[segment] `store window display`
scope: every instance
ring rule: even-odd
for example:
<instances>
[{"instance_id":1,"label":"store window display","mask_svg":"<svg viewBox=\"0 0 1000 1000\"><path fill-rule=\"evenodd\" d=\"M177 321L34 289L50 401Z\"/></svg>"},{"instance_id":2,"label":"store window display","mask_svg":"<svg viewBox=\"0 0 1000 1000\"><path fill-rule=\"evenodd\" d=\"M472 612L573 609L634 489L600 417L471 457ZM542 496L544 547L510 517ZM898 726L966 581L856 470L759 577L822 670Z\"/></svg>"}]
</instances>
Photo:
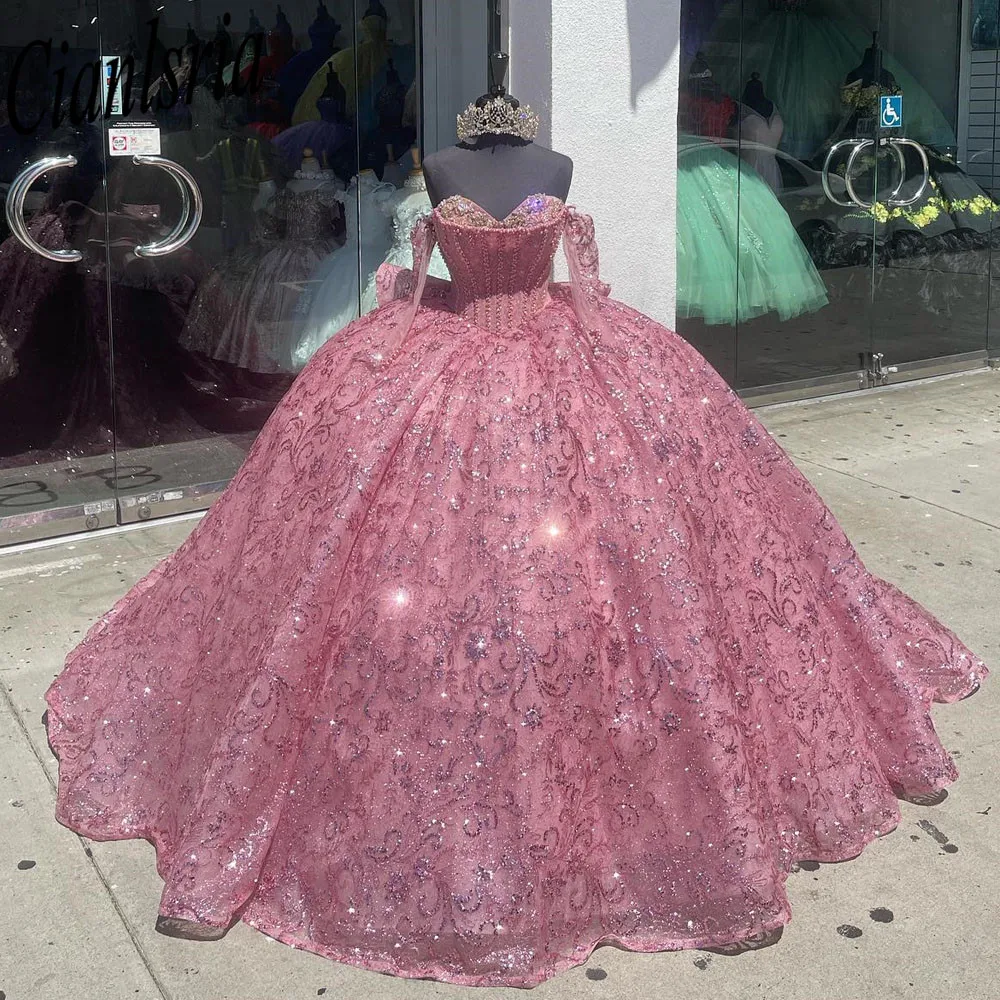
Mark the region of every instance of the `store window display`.
<instances>
[{"instance_id":1,"label":"store window display","mask_svg":"<svg viewBox=\"0 0 1000 1000\"><path fill-rule=\"evenodd\" d=\"M689 134L709 137L730 135L737 111L737 105L731 96L722 89L703 53L699 51L690 67L679 100L679 117L682 130Z\"/></svg>"},{"instance_id":2,"label":"store window display","mask_svg":"<svg viewBox=\"0 0 1000 1000\"><path fill-rule=\"evenodd\" d=\"M234 254L202 284L179 341L186 350L244 371L263 374L292 374L296 369L292 359L296 349L296 323L303 287L310 279L319 261L344 239L343 185L332 171L323 169L310 148L305 148L299 167L278 191L273 184L263 184L257 206L258 223L254 239L243 252ZM344 283L349 295L353 283L345 276Z\"/></svg>"},{"instance_id":3,"label":"store window display","mask_svg":"<svg viewBox=\"0 0 1000 1000\"><path fill-rule=\"evenodd\" d=\"M703 45L709 56L732 45L728 25L742 17L739 64L721 58L717 75L723 87L737 94L741 88L740 69L757 72L770 98L781 108L785 124L781 148L799 159L810 160L835 132L843 115L841 91L849 74L857 69L871 43L871 30L860 23L846 3L817 0L769 0L768 4L755 3L744 9L742 0L733 0L720 11L718 21ZM955 130L923 86L890 52L883 52L883 65L908 93L907 110L909 132L921 141L947 147L955 143ZM876 21L879 9L873 5Z\"/></svg>"},{"instance_id":4,"label":"store window display","mask_svg":"<svg viewBox=\"0 0 1000 1000\"><path fill-rule=\"evenodd\" d=\"M432 207L418 149L413 148L413 165L402 187L382 202L381 207L391 220L392 230L392 245L385 259L385 265L406 269L413 267L412 236L419 221L431 212ZM367 312L378 306L378 288L377 273L372 273L368 279L362 299L362 312ZM451 276L439 248L435 246L428 267L428 274L433 277L447 280Z\"/></svg>"},{"instance_id":5,"label":"store window display","mask_svg":"<svg viewBox=\"0 0 1000 1000\"><path fill-rule=\"evenodd\" d=\"M739 388L769 394L785 383L800 382L805 395L825 384L854 388L880 382L875 357L899 370L903 362L967 355L986 348L988 306L996 294L990 275L998 205L968 170L957 143L964 108L975 148L990 149L993 118L985 119L977 102L961 96L963 7L920 0L910 6L888 0L733 0L684 5L682 50L688 54L677 117L682 137L678 160L678 315L680 328ZM894 118L883 121L883 108L890 97ZM914 18L926 21L926 32L912 31Z\"/></svg>"},{"instance_id":6,"label":"store window display","mask_svg":"<svg viewBox=\"0 0 1000 1000\"><path fill-rule=\"evenodd\" d=\"M280 133L273 141L287 163L298 163L307 147L311 149L324 168L333 170L343 181L349 181L354 172L356 159L356 133L347 111L346 94L332 68L327 68L327 86L316 104L321 118L294 125Z\"/></svg>"},{"instance_id":7,"label":"store window display","mask_svg":"<svg viewBox=\"0 0 1000 1000\"><path fill-rule=\"evenodd\" d=\"M397 190L393 185L379 180L374 170L366 168L351 181L342 199L346 221L344 242L316 261L307 278L296 321L291 329L290 361L293 370L299 371L317 350L359 315L359 266L362 284L366 285L388 254L391 244L390 221L385 208Z\"/></svg>"},{"instance_id":8,"label":"store window display","mask_svg":"<svg viewBox=\"0 0 1000 1000\"><path fill-rule=\"evenodd\" d=\"M741 140L741 156L771 188L777 194L781 193L782 185L781 172L775 153L779 147L784 131L784 120L779 109L767 95L759 74L754 72L744 88L740 110L739 133Z\"/></svg>"},{"instance_id":9,"label":"store window display","mask_svg":"<svg viewBox=\"0 0 1000 1000\"><path fill-rule=\"evenodd\" d=\"M356 111L358 128L363 132L372 132L379 124L378 101L383 89L394 84L394 79L406 78L408 87L415 76L415 63L412 49L402 47L391 40L389 16L384 6L376 0L365 11L359 23L359 44L337 53L317 70L296 103L292 120L294 124L319 118L317 102L327 85L327 65L335 72L347 95L347 105Z\"/></svg>"},{"instance_id":10,"label":"store window display","mask_svg":"<svg viewBox=\"0 0 1000 1000\"><path fill-rule=\"evenodd\" d=\"M409 263L408 237L422 200L423 121L453 121L455 94L439 85L433 56L423 61L423 73L435 80L433 96L423 101L423 77L417 73L420 10L414 0L260 0L252 5L205 0L181 12L144 0L106 0L96 21L74 35L74 18L57 8L39 12L41 37L54 37L51 61L8 7L0 6L0 32L9 44L0 49L0 192L8 190L26 167L54 154L66 164L37 178L25 193L21 215L43 246L82 258L46 260L5 229L0 233L0 269L12 294L0 306L0 407L7 416L0 438L0 459L18 483L43 482L41 508L9 520L0 504L0 543L43 532L50 508L55 531L100 523L205 506L218 493L269 414L314 350L376 302L375 272L391 253L394 264ZM76 115L73 95L103 72L102 53L117 76L107 114ZM109 154L112 131L141 126L156 136L155 164ZM466 47L485 46L485 7L477 19L463 14L455 36ZM480 91L486 78L485 61L476 65L471 85ZM448 27L450 12L442 7L431 23ZM156 249L184 232L184 247ZM54 455L66 458L42 470L38 464ZM451 73L452 90L465 82L462 73Z\"/></svg>"},{"instance_id":11,"label":"store window display","mask_svg":"<svg viewBox=\"0 0 1000 1000\"><path fill-rule=\"evenodd\" d=\"M682 137L678 153L677 262L677 312L682 319L697 317L710 325L730 325L771 313L788 320L823 308L829 302L825 285L787 213L764 178L731 151L695 137Z\"/></svg>"},{"instance_id":12,"label":"store window display","mask_svg":"<svg viewBox=\"0 0 1000 1000\"><path fill-rule=\"evenodd\" d=\"M309 46L294 54L278 74L279 97L289 116L293 113L296 104L313 77L342 45L342 25L331 16L325 4L321 2L317 8L316 17L308 28ZM346 105L346 93L344 99Z\"/></svg>"},{"instance_id":13,"label":"store window display","mask_svg":"<svg viewBox=\"0 0 1000 1000\"><path fill-rule=\"evenodd\" d=\"M679 102L679 123L683 133L679 139L677 183L677 316L682 320L695 318L711 327L733 324L773 312L785 320L820 309L829 302L824 283L775 191L780 189L780 172L767 141L783 128L782 118L765 94L758 78L750 78L740 104L720 86L704 53L699 51L691 64ZM741 147L742 161L725 143L746 125L759 141Z\"/></svg>"}]
</instances>

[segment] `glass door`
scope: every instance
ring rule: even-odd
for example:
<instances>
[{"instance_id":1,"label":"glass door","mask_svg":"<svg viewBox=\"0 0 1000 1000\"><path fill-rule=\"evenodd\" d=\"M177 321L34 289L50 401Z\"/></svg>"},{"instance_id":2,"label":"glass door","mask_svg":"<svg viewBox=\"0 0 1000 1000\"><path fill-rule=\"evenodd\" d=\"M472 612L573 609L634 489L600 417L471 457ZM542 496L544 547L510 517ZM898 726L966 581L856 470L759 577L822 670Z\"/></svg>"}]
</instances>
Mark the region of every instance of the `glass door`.
<instances>
[{"instance_id":1,"label":"glass door","mask_svg":"<svg viewBox=\"0 0 1000 1000\"><path fill-rule=\"evenodd\" d=\"M102 52L118 85L104 130L108 159L108 215L120 519L127 522L207 507L236 471L260 427L310 358L354 319L376 305L375 271L394 250L394 222L409 220L419 199L420 115L418 4L415 0L203 0L195 4L158 0L101 0Z\"/></svg>"},{"instance_id":2,"label":"glass door","mask_svg":"<svg viewBox=\"0 0 1000 1000\"><path fill-rule=\"evenodd\" d=\"M932 0L685 0L682 23L681 140L678 177L678 326L744 394L763 399L873 386L892 380L972 366L986 359L994 297L991 289L997 118L997 0L966 0L949 5Z\"/></svg>"},{"instance_id":3,"label":"glass door","mask_svg":"<svg viewBox=\"0 0 1000 1000\"><path fill-rule=\"evenodd\" d=\"M114 422L111 385L111 344L107 322L108 269L103 154L99 117L99 31L96 0L51 3L6 0L0 7L0 184L4 210L0 234L0 544L115 524Z\"/></svg>"},{"instance_id":4,"label":"glass door","mask_svg":"<svg viewBox=\"0 0 1000 1000\"><path fill-rule=\"evenodd\" d=\"M420 168L422 154L453 142L455 113L485 90L487 9L437 0L61 0L52 5L9 0L0 6L0 100L0 178L10 225L0 238L0 545L205 508L223 490L264 422L305 363L352 320L377 305L376 271L382 263L411 265L410 230L430 206ZM430 272L445 278L443 261L436 256Z\"/></svg>"},{"instance_id":5,"label":"glass door","mask_svg":"<svg viewBox=\"0 0 1000 1000\"><path fill-rule=\"evenodd\" d=\"M859 153L867 149L872 135L867 122L856 122L848 86L864 57L867 34L845 2L745 0L743 14L736 120L741 168L741 252L739 268L744 295L737 351L737 386L742 389L794 385L822 393L835 386L857 387L872 349L875 319L873 290L876 220L855 195Z\"/></svg>"},{"instance_id":6,"label":"glass door","mask_svg":"<svg viewBox=\"0 0 1000 1000\"><path fill-rule=\"evenodd\" d=\"M364 72L362 29L385 47L385 17L365 20L354 2L203 0L195 5L148 0L102 0L102 47L114 96L103 129L108 158L108 224L120 521L126 523L207 507L239 467L256 434L313 352L359 312L360 291L357 175L359 171L359 103L355 67ZM323 296L324 322L310 322L310 311ZM387 156L384 147L373 163L381 168ZM401 72L413 72L398 58Z\"/></svg>"},{"instance_id":7,"label":"glass door","mask_svg":"<svg viewBox=\"0 0 1000 1000\"><path fill-rule=\"evenodd\" d=\"M841 99L844 81L863 56L867 33L844 21L818 0L733 0L703 4L690 0L681 44L687 59L681 81L680 118L682 138L678 166L678 328L740 389L811 385L821 392L826 385L856 384L862 360L872 347L874 219L849 196L847 168L859 137L849 129Z\"/></svg>"},{"instance_id":8,"label":"glass door","mask_svg":"<svg viewBox=\"0 0 1000 1000\"><path fill-rule=\"evenodd\" d=\"M983 362L987 351L991 294L991 247L998 211L991 184L972 165L974 155L996 146L996 50L971 62L973 24L996 23L997 1L943 4L936 0L881 0L876 34L865 58L857 93L876 129L873 139L880 149L876 180L859 196L876 223L874 290L875 312L872 384ZM868 158L874 145L861 153Z\"/></svg>"}]
</instances>

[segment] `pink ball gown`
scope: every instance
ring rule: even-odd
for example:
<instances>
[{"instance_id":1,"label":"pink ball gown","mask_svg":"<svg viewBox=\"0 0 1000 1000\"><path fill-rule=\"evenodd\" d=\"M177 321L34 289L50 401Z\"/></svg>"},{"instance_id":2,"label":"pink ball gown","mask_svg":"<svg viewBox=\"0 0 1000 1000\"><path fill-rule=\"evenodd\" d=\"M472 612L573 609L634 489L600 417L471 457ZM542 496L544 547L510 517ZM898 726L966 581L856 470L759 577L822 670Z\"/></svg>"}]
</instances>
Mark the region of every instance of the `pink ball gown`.
<instances>
[{"instance_id":1,"label":"pink ball gown","mask_svg":"<svg viewBox=\"0 0 1000 1000\"><path fill-rule=\"evenodd\" d=\"M464 198L448 198L414 232L414 270L381 274L382 305L321 347L271 417L234 481L187 541L95 624L48 692L50 741L59 758L58 820L92 839L144 838L154 843L163 886L160 916L212 929L241 920L284 942L368 969L466 984L530 986L585 960L599 942L645 951L725 945L769 932L790 919L784 880L796 860L846 860L898 824L897 798L939 791L957 775L931 724L931 702L962 699L984 679L987 668L923 608L867 571L821 499L729 387L683 339L606 294L589 220L552 197L532 196L501 222ZM439 242L453 282L425 278L433 242ZM550 285L550 266L562 239L573 282Z\"/></svg>"}]
</instances>

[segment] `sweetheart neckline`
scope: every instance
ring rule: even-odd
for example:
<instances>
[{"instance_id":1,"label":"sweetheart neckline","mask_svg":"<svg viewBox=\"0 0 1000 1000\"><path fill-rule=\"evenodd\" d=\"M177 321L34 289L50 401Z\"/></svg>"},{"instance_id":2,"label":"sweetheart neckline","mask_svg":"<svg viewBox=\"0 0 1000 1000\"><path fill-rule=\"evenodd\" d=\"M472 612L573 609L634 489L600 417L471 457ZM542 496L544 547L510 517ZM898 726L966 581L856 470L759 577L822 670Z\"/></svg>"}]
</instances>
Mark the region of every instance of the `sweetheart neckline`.
<instances>
[{"instance_id":1,"label":"sweetheart neckline","mask_svg":"<svg viewBox=\"0 0 1000 1000\"><path fill-rule=\"evenodd\" d=\"M490 220L496 227L501 227L520 211L531 200L540 198L549 203L555 203L563 209L567 207L566 203L556 196L543 193L535 193L527 196L504 217L499 219L472 199L462 195L452 195L442 200L433 210L434 214L440 216L449 224L462 224L460 220L449 219L441 216L441 210L447 203L455 201L462 201L472 206Z\"/></svg>"}]
</instances>

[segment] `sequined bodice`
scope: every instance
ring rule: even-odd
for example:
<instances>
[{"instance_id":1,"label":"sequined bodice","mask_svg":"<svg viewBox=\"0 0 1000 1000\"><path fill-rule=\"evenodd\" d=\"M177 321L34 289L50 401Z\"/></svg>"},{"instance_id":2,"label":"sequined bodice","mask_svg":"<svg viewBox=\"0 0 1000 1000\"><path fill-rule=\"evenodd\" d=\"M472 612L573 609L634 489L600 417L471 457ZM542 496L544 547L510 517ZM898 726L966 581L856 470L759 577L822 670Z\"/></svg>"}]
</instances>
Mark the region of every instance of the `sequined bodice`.
<instances>
[{"instance_id":1,"label":"sequined bodice","mask_svg":"<svg viewBox=\"0 0 1000 1000\"><path fill-rule=\"evenodd\" d=\"M257 242L266 243L277 241L282 237L282 228L281 205L276 203L276 195L266 206L258 211L255 216L255 222L254 237Z\"/></svg>"},{"instance_id":2,"label":"sequined bodice","mask_svg":"<svg viewBox=\"0 0 1000 1000\"><path fill-rule=\"evenodd\" d=\"M451 275L452 285L452 309L478 326L490 330L517 329L539 314L548 303L552 262L562 236L566 207L558 197L535 195L526 199L501 221L467 198L456 196L444 200L432 214L435 235Z\"/></svg>"},{"instance_id":3,"label":"sequined bodice","mask_svg":"<svg viewBox=\"0 0 1000 1000\"><path fill-rule=\"evenodd\" d=\"M285 220L285 234L287 239L308 241L332 238L338 214L340 201L333 186L324 186L313 190L297 192L286 189L275 196L275 201L281 200L276 212Z\"/></svg>"}]
</instances>

